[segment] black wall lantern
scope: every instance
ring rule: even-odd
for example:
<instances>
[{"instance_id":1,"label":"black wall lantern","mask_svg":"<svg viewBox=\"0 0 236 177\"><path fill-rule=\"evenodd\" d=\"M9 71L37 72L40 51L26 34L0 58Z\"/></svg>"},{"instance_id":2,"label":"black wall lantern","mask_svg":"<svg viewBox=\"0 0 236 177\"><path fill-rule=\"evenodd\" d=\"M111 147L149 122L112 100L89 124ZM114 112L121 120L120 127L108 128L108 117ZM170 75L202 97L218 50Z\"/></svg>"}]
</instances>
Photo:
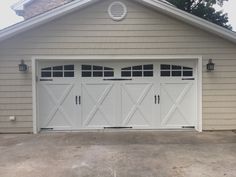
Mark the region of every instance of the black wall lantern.
<instances>
[{"instance_id":1,"label":"black wall lantern","mask_svg":"<svg viewBox=\"0 0 236 177\"><path fill-rule=\"evenodd\" d=\"M215 63L212 62L212 59L209 59L207 66L207 71L212 72L210 71L214 71L215 67Z\"/></svg>"},{"instance_id":2,"label":"black wall lantern","mask_svg":"<svg viewBox=\"0 0 236 177\"><path fill-rule=\"evenodd\" d=\"M23 72L27 72L28 71L28 67L24 62L24 60L21 60L21 63L19 65L19 71Z\"/></svg>"}]
</instances>

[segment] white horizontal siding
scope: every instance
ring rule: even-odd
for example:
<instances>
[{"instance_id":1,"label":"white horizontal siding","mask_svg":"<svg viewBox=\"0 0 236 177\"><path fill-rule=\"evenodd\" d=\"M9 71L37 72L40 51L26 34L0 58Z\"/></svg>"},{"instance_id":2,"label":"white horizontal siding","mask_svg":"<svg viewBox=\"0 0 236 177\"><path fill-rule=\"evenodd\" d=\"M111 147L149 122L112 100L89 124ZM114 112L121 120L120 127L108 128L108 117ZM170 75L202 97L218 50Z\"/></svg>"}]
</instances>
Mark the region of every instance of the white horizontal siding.
<instances>
[{"instance_id":1,"label":"white horizontal siding","mask_svg":"<svg viewBox=\"0 0 236 177\"><path fill-rule=\"evenodd\" d=\"M112 21L107 14L107 7L111 1L104 1L104 2L93 5L79 12L74 13L19 35L3 42L0 46L0 132L24 132L32 131L32 104L31 71L27 74L18 73L18 65L21 59L25 59L28 65L31 65L30 60L32 56L39 55L69 55L73 56L82 55L169 55L198 55L203 56L203 128L206 130L217 129L221 130L228 129L236 129L236 45L213 35L179 21L156 12L141 5L128 1L124 1L128 8L128 14L125 20L118 22ZM206 72L205 65L211 57L216 64L216 71L210 73ZM17 121L14 123L8 121L10 115L16 115Z\"/></svg>"}]
</instances>

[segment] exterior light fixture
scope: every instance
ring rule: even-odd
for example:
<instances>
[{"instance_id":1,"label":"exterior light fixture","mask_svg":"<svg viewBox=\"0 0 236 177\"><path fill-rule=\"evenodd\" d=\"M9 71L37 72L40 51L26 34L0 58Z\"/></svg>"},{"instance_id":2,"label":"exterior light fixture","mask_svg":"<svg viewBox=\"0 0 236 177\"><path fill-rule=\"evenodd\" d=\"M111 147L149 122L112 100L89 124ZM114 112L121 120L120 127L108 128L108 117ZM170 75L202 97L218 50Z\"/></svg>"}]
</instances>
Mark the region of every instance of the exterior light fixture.
<instances>
[{"instance_id":1,"label":"exterior light fixture","mask_svg":"<svg viewBox=\"0 0 236 177\"><path fill-rule=\"evenodd\" d=\"M210 71L214 71L215 67L215 63L212 62L212 59L209 59L207 66L207 71L212 72Z\"/></svg>"},{"instance_id":2,"label":"exterior light fixture","mask_svg":"<svg viewBox=\"0 0 236 177\"><path fill-rule=\"evenodd\" d=\"M23 72L27 72L28 71L28 67L25 63L24 60L21 60L21 63L19 65L19 71Z\"/></svg>"}]
</instances>

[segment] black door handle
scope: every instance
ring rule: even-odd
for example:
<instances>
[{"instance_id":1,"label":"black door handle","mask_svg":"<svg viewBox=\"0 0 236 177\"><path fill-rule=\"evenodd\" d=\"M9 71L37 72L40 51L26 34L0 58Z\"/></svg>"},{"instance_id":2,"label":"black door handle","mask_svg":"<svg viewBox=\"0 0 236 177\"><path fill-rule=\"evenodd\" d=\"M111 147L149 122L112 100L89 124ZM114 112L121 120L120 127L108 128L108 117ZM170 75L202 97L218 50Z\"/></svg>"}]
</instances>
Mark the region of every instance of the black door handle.
<instances>
[{"instance_id":1,"label":"black door handle","mask_svg":"<svg viewBox=\"0 0 236 177\"><path fill-rule=\"evenodd\" d=\"M77 97L76 95L75 100L76 106L78 103L78 95Z\"/></svg>"},{"instance_id":2,"label":"black door handle","mask_svg":"<svg viewBox=\"0 0 236 177\"><path fill-rule=\"evenodd\" d=\"M79 96L79 106L81 103L81 96Z\"/></svg>"},{"instance_id":3,"label":"black door handle","mask_svg":"<svg viewBox=\"0 0 236 177\"><path fill-rule=\"evenodd\" d=\"M156 105L157 101L157 96L155 94L154 98L154 102Z\"/></svg>"},{"instance_id":4,"label":"black door handle","mask_svg":"<svg viewBox=\"0 0 236 177\"><path fill-rule=\"evenodd\" d=\"M158 104L160 104L160 95L158 95Z\"/></svg>"},{"instance_id":5,"label":"black door handle","mask_svg":"<svg viewBox=\"0 0 236 177\"><path fill-rule=\"evenodd\" d=\"M79 102L79 106L81 103L81 96L77 96L76 95L75 100L77 106Z\"/></svg>"}]
</instances>

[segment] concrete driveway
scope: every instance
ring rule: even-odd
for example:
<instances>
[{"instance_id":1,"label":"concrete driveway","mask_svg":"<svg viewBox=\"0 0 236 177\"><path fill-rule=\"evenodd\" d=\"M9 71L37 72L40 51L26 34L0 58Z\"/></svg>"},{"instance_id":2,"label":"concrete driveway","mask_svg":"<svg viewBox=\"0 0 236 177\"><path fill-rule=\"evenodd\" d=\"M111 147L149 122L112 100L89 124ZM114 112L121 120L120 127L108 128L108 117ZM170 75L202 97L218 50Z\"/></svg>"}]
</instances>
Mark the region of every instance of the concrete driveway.
<instances>
[{"instance_id":1,"label":"concrete driveway","mask_svg":"<svg viewBox=\"0 0 236 177\"><path fill-rule=\"evenodd\" d=\"M203 133L189 132L144 132L117 132L81 133L45 133L38 135L0 135L0 176L3 177L236 177L236 133L232 132L207 132Z\"/></svg>"}]
</instances>

